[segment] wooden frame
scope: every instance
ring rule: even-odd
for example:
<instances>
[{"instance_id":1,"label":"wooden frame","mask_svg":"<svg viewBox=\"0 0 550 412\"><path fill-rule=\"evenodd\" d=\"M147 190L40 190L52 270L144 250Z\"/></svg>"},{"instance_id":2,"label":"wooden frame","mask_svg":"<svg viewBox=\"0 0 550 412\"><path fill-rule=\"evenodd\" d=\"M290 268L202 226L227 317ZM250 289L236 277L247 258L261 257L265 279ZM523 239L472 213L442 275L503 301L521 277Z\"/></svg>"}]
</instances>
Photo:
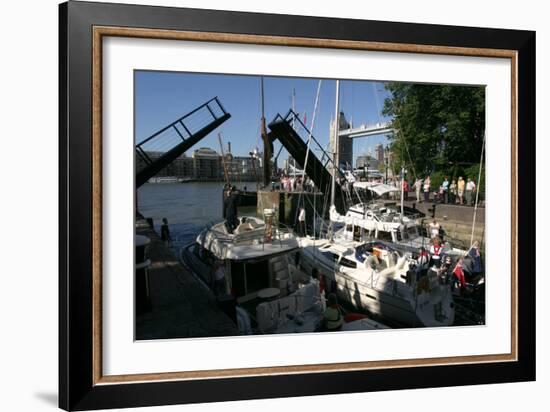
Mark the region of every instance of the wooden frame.
<instances>
[{"instance_id":1,"label":"wooden frame","mask_svg":"<svg viewBox=\"0 0 550 412\"><path fill-rule=\"evenodd\" d=\"M60 406L68 410L151 405L335 393L530 380L535 379L535 278L521 274L534 274L534 229L535 67L535 36L533 32L303 17L124 5L71 2L60 7L60 164ZM102 184L101 161L101 41L104 36L114 36L347 49L495 57L512 59L512 105L511 109L512 151L512 262L512 330L510 354L444 358L278 367L137 375L102 376L101 331L101 190ZM521 245L522 260L518 262L518 251Z\"/></svg>"}]
</instances>

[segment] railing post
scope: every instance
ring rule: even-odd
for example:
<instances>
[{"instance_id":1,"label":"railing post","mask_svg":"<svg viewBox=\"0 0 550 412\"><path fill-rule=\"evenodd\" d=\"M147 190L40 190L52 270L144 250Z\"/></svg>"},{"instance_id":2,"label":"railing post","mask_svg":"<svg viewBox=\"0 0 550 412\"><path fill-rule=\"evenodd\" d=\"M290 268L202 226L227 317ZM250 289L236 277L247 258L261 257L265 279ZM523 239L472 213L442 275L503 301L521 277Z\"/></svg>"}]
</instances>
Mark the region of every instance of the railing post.
<instances>
[{"instance_id":1,"label":"railing post","mask_svg":"<svg viewBox=\"0 0 550 412\"><path fill-rule=\"evenodd\" d=\"M186 140L178 129L174 123L173 127L176 131L178 135L179 135L183 142L184 141Z\"/></svg>"},{"instance_id":2,"label":"railing post","mask_svg":"<svg viewBox=\"0 0 550 412\"><path fill-rule=\"evenodd\" d=\"M181 119L179 122L188 134L190 138L191 134L192 135L188 128L185 125Z\"/></svg>"},{"instance_id":3,"label":"railing post","mask_svg":"<svg viewBox=\"0 0 550 412\"><path fill-rule=\"evenodd\" d=\"M218 119L217 118L212 110L209 105L209 102L208 104L207 102L206 107L209 111L213 117L214 119Z\"/></svg>"},{"instance_id":4,"label":"railing post","mask_svg":"<svg viewBox=\"0 0 550 412\"><path fill-rule=\"evenodd\" d=\"M151 164L152 162L152 161L139 144L136 148L136 151L141 158L146 162L144 163Z\"/></svg>"},{"instance_id":5,"label":"railing post","mask_svg":"<svg viewBox=\"0 0 550 412\"><path fill-rule=\"evenodd\" d=\"M220 108L224 114L224 115L228 113L226 111L225 109L221 103L218 98L218 97L217 95L214 99L217 103Z\"/></svg>"}]
</instances>

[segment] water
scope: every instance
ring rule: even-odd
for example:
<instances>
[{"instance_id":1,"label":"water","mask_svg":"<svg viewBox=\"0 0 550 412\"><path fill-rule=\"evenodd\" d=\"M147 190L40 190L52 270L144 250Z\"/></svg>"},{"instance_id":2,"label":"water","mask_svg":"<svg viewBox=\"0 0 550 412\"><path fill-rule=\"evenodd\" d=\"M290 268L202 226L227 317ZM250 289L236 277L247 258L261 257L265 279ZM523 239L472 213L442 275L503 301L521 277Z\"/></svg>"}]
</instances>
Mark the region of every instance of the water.
<instances>
[{"instance_id":1,"label":"water","mask_svg":"<svg viewBox=\"0 0 550 412\"><path fill-rule=\"evenodd\" d=\"M171 233L173 250L178 251L180 247L193 241L204 227L222 220L222 200L223 182L191 182L187 183L145 184L138 189L138 210L143 216L154 220L155 230L159 233L163 218L167 218ZM239 207L239 214L255 215L255 207ZM255 183L247 182L236 184L237 189L242 189L245 185L249 191L255 188Z\"/></svg>"}]
</instances>

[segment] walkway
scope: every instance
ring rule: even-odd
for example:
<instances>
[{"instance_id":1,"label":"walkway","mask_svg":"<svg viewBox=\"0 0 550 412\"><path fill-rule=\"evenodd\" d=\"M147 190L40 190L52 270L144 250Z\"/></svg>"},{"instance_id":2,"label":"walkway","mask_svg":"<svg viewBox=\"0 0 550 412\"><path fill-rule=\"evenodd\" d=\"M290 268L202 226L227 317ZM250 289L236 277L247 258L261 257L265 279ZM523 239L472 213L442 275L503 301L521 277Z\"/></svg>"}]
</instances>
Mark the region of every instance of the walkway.
<instances>
[{"instance_id":1,"label":"walkway","mask_svg":"<svg viewBox=\"0 0 550 412\"><path fill-rule=\"evenodd\" d=\"M139 220L136 234L148 236L151 240L148 251L149 258L152 262L149 272L149 283L152 307L151 311L136 317L136 339L158 339L192 337L204 337L237 335L238 331L235 325L227 315L219 309L214 296L189 273L183 268L172 251L164 245L156 233L148 226L144 220Z\"/></svg>"}]
</instances>

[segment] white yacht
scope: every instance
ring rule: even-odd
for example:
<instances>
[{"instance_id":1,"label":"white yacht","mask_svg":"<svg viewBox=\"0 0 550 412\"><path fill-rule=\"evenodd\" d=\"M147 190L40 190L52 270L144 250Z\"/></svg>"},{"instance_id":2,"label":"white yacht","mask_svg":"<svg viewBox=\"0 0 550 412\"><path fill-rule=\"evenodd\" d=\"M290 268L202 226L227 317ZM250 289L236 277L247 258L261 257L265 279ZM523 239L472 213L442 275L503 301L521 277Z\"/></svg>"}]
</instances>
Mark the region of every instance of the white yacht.
<instances>
[{"instance_id":1,"label":"white yacht","mask_svg":"<svg viewBox=\"0 0 550 412\"><path fill-rule=\"evenodd\" d=\"M318 331L323 319L325 305L324 296L320 293L319 283L294 265L299 244L291 230L272 225L268 213L267 225L263 220L253 217L240 217L238 226L231 235L223 222L216 224L200 233L195 242L184 247L181 254L183 263L197 275L208 288L213 282L215 264L223 264L225 287L224 294L233 296L236 301L236 321L242 334L258 333L263 334L313 332ZM388 327L364 316L359 319L347 322L343 326L341 330L361 330L384 329Z\"/></svg>"},{"instance_id":2,"label":"white yacht","mask_svg":"<svg viewBox=\"0 0 550 412\"><path fill-rule=\"evenodd\" d=\"M344 228L338 232L337 237L349 241L364 242L374 240L379 240L392 243L396 245L405 246L417 249L424 248L429 250L432 240L421 233L422 229L419 216L411 213L406 214L398 210L394 204L389 204L379 200L368 202L361 202L352 206L347 210L345 215L340 215L332 205L330 209L330 222L343 224ZM353 188L357 190L368 190L379 196L398 191L397 187L381 183L363 182L355 182ZM447 238L443 245L442 253L456 257L465 255L467 251L454 247Z\"/></svg>"},{"instance_id":3,"label":"white yacht","mask_svg":"<svg viewBox=\"0 0 550 412\"><path fill-rule=\"evenodd\" d=\"M305 237L299 239L300 247L300 264L306 271L316 269L324 277L335 284L338 297L356 307L394 321L400 325L413 327L422 326L432 327L441 326L449 326L453 324L455 311L451 289L444 272L447 268L438 269L432 268L423 272L421 266L417 264L413 253L402 250L387 242L375 241L363 243L352 241L348 242L341 240L333 243L327 239L317 239ZM420 277L421 272L426 274Z\"/></svg>"},{"instance_id":4,"label":"white yacht","mask_svg":"<svg viewBox=\"0 0 550 412\"><path fill-rule=\"evenodd\" d=\"M213 269L216 263L221 264L223 268L225 280L225 293L231 293L236 299L239 304L256 298L259 291L268 288L286 289L289 279L289 275L287 255L298 248L297 239L291 230L266 223L261 219L254 217L240 217L238 226L233 232L229 233L224 221L205 229L199 234L194 242L184 247L181 254L183 262L208 285L213 284Z\"/></svg>"}]
</instances>

